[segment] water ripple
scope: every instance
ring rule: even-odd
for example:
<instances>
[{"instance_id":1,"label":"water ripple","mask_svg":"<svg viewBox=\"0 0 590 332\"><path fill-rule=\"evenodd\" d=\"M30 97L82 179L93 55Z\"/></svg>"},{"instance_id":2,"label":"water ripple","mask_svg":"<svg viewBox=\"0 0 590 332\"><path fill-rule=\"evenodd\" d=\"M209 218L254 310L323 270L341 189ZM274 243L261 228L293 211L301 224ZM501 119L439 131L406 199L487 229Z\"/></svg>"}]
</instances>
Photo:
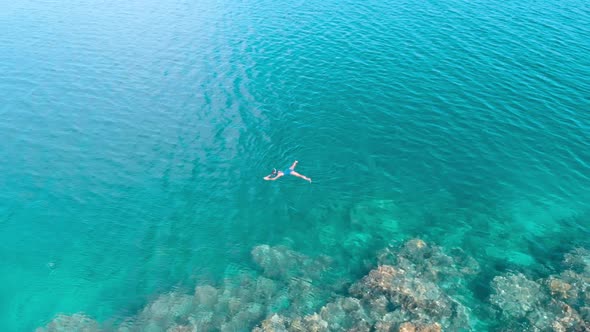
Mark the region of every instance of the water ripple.
<instances>
[{"instance_id":1,"label":"water ripple","mask_svg":"<svg viewBox=\"0 0 590 332\"><path fill-rule=\"evenodd\" d=\"M421 235L448 246L459 246L484 262L486 275L497 273L503 251L520 258L560 247L560 237L588 245L583 231L571 236L571 227L582 230L589 208L590 152L590 7L577 0L534 2L446 1L280 1L254 0L235 2L82 1L65 6L53 0L27 0L3 4L0 14L0 35L0 155L1 159L0 255L7 263L0 273L0 291L4 296L0 325L10 330L26 330L43 325L58 313L86 312L101 321L126 319L156 295L189 286L201 280L216 282L233 274L250 273L250 250L261 243L287 243L290 247L340 258L344 255L343 239L358 242L357 233L376 240L375 229L351 229L349 211L368 202L396 202L391 212L402 224L392 241ZM284 168L297 158L300 172L314 178L312 185L290 178L272 183L260 181L273 167ZM355 257L349 258L342 275L357 274Z\"/></svg>"}]
</instances>

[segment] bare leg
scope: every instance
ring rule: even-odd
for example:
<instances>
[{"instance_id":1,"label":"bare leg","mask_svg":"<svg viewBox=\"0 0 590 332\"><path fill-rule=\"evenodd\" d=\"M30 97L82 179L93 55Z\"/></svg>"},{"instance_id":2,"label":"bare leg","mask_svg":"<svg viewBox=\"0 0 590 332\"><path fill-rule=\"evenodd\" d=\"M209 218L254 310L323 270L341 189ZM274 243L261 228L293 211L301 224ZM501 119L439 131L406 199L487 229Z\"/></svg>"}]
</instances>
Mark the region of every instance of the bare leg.
<instances>
[{"instance_id":1,"label":"bare leg","mask_svg":"<svg viewBox=\"0 0 590 332\"><path fill-rule=\"evenodd\" d=\"M289 169L294 170L296 166L298 163L298 161L295 161L289 168Z\"/></svg>"},{"instance_id":2,"label":"bare leg","mask_svg":"<svg viewBox=\"0 0 590 332\"><path fill-rule=\"evenodd\" d=\"M303 175L298 173L299 172L292 171L290 174L297 177L301 178L310 182L310 183L312 182L311 179Z\"/></svg>"}]
</instances>

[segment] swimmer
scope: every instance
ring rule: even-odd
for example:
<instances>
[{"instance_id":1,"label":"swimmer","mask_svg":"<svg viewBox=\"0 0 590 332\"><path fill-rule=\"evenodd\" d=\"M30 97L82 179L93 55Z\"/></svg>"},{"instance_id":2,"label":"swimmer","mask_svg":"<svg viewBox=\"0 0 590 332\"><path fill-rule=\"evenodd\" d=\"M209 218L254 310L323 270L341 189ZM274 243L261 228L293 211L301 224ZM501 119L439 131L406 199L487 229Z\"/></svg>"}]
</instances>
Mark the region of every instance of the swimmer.
<instances>
[{"instance_id":1,"label":"swimmer","mask_svg":"<svg viewBox=\"0 0 590 332\"><path fill-rule=\"evenodd\" d=\"M279 178L285 175L292 175L301 178L310 182L311 184L311 179L301 174L300 174L294 170L296 166L298 163L298 161L295 161L289 168L284 170L285 171L278 171L275 169L273 169L272 173L264 177L264 180L271 181L277 180Z\"/></svg>"}]
</instances>

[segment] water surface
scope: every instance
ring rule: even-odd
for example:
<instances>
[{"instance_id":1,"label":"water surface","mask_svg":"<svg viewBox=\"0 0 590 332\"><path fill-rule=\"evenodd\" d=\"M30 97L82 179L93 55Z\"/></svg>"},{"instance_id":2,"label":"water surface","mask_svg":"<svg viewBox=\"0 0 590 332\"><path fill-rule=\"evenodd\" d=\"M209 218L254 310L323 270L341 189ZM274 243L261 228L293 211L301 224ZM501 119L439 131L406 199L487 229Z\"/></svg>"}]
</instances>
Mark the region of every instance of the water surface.
<instances>
[{"instance_id":1,"label":"water surface","mask_svg":"<svg viewBox=\"0 0 590 332\"><path fill-rule=\"evenodd\" d=\"M521 271L533 278L553 272L565 253L576 247L589 247L590 153L590 7L586 1L363 1L152 1L80 1L68 4L51 0L20 0L1 3L0 20L0 185L0 325L4 331L25 331L47 324L55 315L82 312L100 322L119 322L138 313L149 301L173 290L190 293L196 284L219 284L225 278L256 270L250 250L259 244L281 245L313 257L325 254L335 260L331 273L353 280L363 275L376 249L416 236L446 248L460 247L482 265L477 285L465 290L471 308L486 306L490 279L507 271ZM311 185L294 177L270 183L261 180L273 167L281 168L298 159L298 171L314 179ZM387 201L387 214L364 219L365 226L351 226L351 211L378 201ZM345 239L358 234L367 240L352 254ZM396 230L383 234L384 219L396 219ZM473 321L494 320L484 311L473 311Z\"/></svg>"}]
</instances>

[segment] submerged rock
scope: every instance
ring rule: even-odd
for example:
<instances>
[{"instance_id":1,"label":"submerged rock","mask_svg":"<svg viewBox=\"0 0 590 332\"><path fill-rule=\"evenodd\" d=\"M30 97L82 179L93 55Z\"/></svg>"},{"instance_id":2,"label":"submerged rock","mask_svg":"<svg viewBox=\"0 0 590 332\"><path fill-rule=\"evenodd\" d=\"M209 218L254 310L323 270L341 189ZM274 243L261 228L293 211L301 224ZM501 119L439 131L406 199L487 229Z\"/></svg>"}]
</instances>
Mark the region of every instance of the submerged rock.
<instances>
[{"instance_id":1,"label":"submerged rock","mask_svg":"<svg viewBox=\"0 0 590 332\"><path fill-rule=\"evenodd\" d=\"M406 322L402 324L399 329L399 332L416 332L417 329L415 325L409 322Z\"/></svg>"},{"instance_id":2,"label":"submerged rock","mask_svg":"<svg viewBox=\"0 0 590 332\"><path fill-rule=\"evenodd\" d=\"M590 331L590 322L587 308L585 306L588 302L587 294L590 289L590 279L588 274L588 251L581 249L577 249L565 255L564 264L570 269L536 282L529 279L521 273L495 277L492 283L494 294L490 297L490 301L501 310L504 317L504 325L507 330L561 331Z\"/></svg>"},{"instance_id":3,"label":"submerged rock","mask_svg":"<svg viewBox=\"0 0 590 332\"><path fill-rule=\"evenodd\" d=\"M193 311L195 303L195 298L187 294L172 292L173 293L163 294L154 301L147 305L138 316L138 321L156 330L159 329L165 329L180 321L187 322L189 314Z\"/></svg>"},{"instance_id":4,"label":"submerged rock","mask_svg":"<svg viewBox=\"0 0 590 332\"><path fill-rule=\"evenodd\" d=\"M583 320L582 316L574 309L568 305L560 303L555 303L561 307L562 313L553 323L552 325L556 331L590 331L590 323Z\"/></svg>"},{"instance_id":5,"label":"submerged rock","mask_svg":"<svg viewBox=\"0 0 590 332\"><path fill-rule=\"evenodd\" d=\"M427 244L422 239L413 239L408 241L398 250L391 247L385 248L378 253L378 263L382 265L392 265L402 269L412 270L420 274L422 278L439 283L443 288L456 289L464 284L469 277L478 273L480 268L478 263L473 258L466 255L460 248L451 249L450 254L445 252L441 247Z\"/></svg>"},{"instance_id":6,"label":"submerged rock","mask_svg":"<svg viewBox=\"0 0 590 332\"><path fill-rule=\"evenodd\" d=\"M442 327L439 323L427 324L426 325L422 324L415 324L411 322L406 322L402 324L401 324L398 331L401 332L440 332L442 331Z\"/></svg>"},{"instance_id":7,"label":"submerged rock","mask_svg":"<svg viewBox=\"0 0 590 332\"><path fill-rule=\"evenodd\" d=\"M357 328L360 322L367 322L371 320L361 302L358 298L346 297L344 298L339 298L335 301L327 304L320 311L320 317L327 322L331 330L337 330Z\"/></svg>"},{"instance_id":8,"label":"submerged rock","mask_svg":"<svg viewBox=\"0 0 590 332\"><path fill-rule=\"evenodd\" d=\"M370 271L368 275L363 278L360 282L352 286L349 293L361 298L366 298L381 295L389 295L395 291L394 287L395 279L406 273L405 271L397 269L389 265L382 265Z\"/></svg>"},{"instance_id":9,"label":"submerged rock","mask_svg":"<svg viewBox=\"0 0 590 332\"><path fill-rule=\"evenodd\" d=\"M351 287L350 294L362 298L366 303L373 304L372 299L384 295L389 301L392 308L397 308L407 317L420 323L431 324L439 321L444 322L448 328L467 327L467 321L466 312L460 304L447 295L434 283L421 277L413 271L408 271L384 265L373 270L360 281ZM371 310L375 309L370 305Z\"/></svg>"},{"instance_id":10,"label":"submerged rock","mask_svg":"<svg viewBox=\"0 0 590 332\"><path fill-rule=\"evenodd\" d=\"M273 314L272 316L268 318L261 322L261 324L253 329L253 332L287 332L288 320L285 318L277 314Z\"/></svg>"},{"instance_id":11,"label":"submerged rock","mask_svg":"<svg viewBox=\"0 0 590 332\"><path fill-rule=\"evenodd\" d=\"M195 326L189 325L173 325L173 326L167 329L166 332L197 332L198 330Z\"/></svg>"},{"instance_id":12,"label":"submerged rock","mask_svg":"<svg viewBox=\"0 0 590 332\"><path fill-rule=\"evenodd\" d=\"M395 323L390 321L377 321L374 326L374 330L377 332L387 332L394 331Z\"/></svg>"},{"instance_id":13,"label":"submerged rock","mask_svg":"<svg viewBox=\"0 0 590 332\"><path fill-rule=\"evenodd\" d=\"M437 278L430 274L424 275L422 264L427 264L432 269L443 270L435 264L446 264L453 259L445 255L439 248L430 246L420 240L414 240L407 243L399 256L395 256L392 250L387 253L395 258L391 262L402 263L403 267L385 264L379 265L350 287L348 292L349 296L339 297L312 314L293 318L275 318L270 322L268 318L258 327L259 331L268 330L271 323L289 331L386 331L399 329L402 322L412 323L418 331L438 331L445 327L450 330L469 329L466 309L458 302L450 297L436 283ZM308 293L305 283L290 288L297 289L300 294ZM428 260L434 256L437 260ZM454 268L454 272L458 273L458 268Z\"/></svg>"},{"instance_id":14,"label":"submerged rock","mask_svg":"<svg viewBox=\"0 0 590 332\"><path fill-rule=\"evenodd\" d=\"M45 327L36 329L36 332L96 332L101 331L98 322L81 313L70 315L58 315L49 323Z\"/></svg>"},{"instance_id":15,"label":"submerged rock","mask_svg":"<svg viewBox=\"0 0 590 332\"><path fill-rule=\"evenodd\" d=\"M254 261L262 270L264 275L271 278L277 278L286 279L294 277L319 278L321 274L328 266L330 262L326 259L313 259L282 246L273 247L266 245L260 245L253 248L251 253Z\"/></svg>"},{"instance_id":16,"label":"submerged rock","mask_svg":"<svg viewBox=\"0 0 590 332\"><path fill-rule=\"evenodd\" d=\"M546 282L550 290L552 297L565 300L572 299L578 296L572 292L572 285L560 279L554 277L550 277Z\"/></svg>"},{"instance_id":17,"label":"submerged rock","mask_svg":"<svg viewBox=\"0 0 590 332\"><path fill-rule=\"evenodd\" d=\"M217 303L219 294L217 289L209 285L199 286L195 287L195 294L194 292L195 300L195 304L201 308L213 309Z\"/></svg>"},{"instance_id":18,"label":"submerged rock","mask_svg":"<svg viewBox=\"0 0 590 332\"><path fill-rule=\"evenodd\" d=\"M494 294L490 298L491 303L501 309L503 314L509 316L517 318L526 316L530 312L540 306L542 302L546 300L546 296L542 291L541 285L529 279L521 273L515 274L510 273L504 276L498 276L493 279L492 286L494 290Z\"/></svg>"},{"instance_id":19,"label":"submerged rock","mask_svg":"<svg viewBox=\"0 0 590 332\"><path fill-rule=\"evenodd\" d=\"M582 248L576 248L564 256L564 265L565 265L577 273L590 277L590 250Z\"/></svg>"},{"instance_id":20,"label":"submerged rock","mask_svg":"<svg viewBox=\"0 0 590 332\"><path fill-rule=\"evenodd\" d=\"M118 326L117 332L152 331L182 332L187 331L245 331L253 328L256 332L317 331L355 331L359 332L380 331L400 331L431 332L446 330L452 331L470 329L465 308L449 294L449 290L441 285L461 287L459 277L477 270L476 265L460 254L448 254L438 247L417 239L406 242L399 250L388 248L378 256L378 264L359 280L343 280L342 276L327 278L325 273L332 260L321 257L312 258L281 246L260 245L252 249L252 259L259 266L262 276L252 271L224 281L219 287L200 285L195 287L193 295L174 292L164 294L148 304L134 317L126 320ZM99 331L98 323L83 315L59 316L41 331ZM575 314L561 316L554 314L551 322L565 326L581 326ZM566 286L554 284L556 291Z\"/></svg>"},{"instance_id":21,"label":"submerged rock","mask_svg":"<svg viewBox=\"0 0 590 332\"><path fill-rule=\"evenodd\" d=\"M326 332L330 331L329 327L327 322L325 321L316 313L316 314L309 315L301 318L297 318L293 320L290 327L289 331L299 331L304 332L302 331L321 332Z\"/></svg>"}]
</instances>

